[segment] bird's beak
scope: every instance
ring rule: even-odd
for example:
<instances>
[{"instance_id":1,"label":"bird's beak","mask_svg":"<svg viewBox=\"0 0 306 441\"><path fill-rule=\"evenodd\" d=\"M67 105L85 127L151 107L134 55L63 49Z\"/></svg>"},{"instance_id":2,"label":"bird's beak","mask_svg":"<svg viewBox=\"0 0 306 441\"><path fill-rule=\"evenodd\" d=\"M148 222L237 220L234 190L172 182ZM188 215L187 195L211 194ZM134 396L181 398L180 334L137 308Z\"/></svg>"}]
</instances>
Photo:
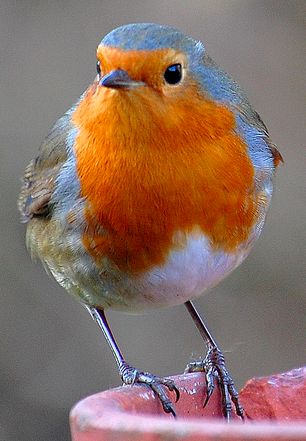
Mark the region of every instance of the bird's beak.
<instances>
[{"instance_id":1,"label":"bird's beak","mask_svg":"<svg viewBox=\"0 0 306 441\"><path fill-rule=\"evenodd\" d=\"M138 87L146 85L145 84L145 83L141 81L136 81L130 78L129 74L124 70L120 69L116 69L118 70L114 70L102 77L100 81L100 85L105 87L117 89L130 89Z\"/></svg>"}]
</instances>

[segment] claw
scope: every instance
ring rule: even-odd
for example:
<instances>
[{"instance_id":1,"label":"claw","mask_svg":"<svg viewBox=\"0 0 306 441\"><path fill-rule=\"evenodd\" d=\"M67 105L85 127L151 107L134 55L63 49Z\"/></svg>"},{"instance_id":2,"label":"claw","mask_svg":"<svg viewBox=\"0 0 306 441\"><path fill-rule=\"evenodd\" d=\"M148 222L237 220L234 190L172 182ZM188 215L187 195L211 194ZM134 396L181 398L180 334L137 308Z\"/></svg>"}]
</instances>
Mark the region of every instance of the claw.
<instances>
[{"instance_id":1,"label":"claw","mask_svg":"<svg viewBox=\"0 0 306 441\"><path fill-rule=\"evenodd\" d=\"M173 403L171 401L167 396L165 392L160 383L154 383L154 381L150 387L158 397L160 400L164 410L167 413L171 413L176 418L176 414Z\"/></svg>"},{"instance_id":2,"label":"claw","mask_svg":"<svg viewBox=\"0 0 306 441\"><path fill-rule=\"evenodd\" d=\"M168 411L163 407L165 412L167 413L171 413L175 419L176 418L177 418L176 412L175 411L172 405L170 406Z\"/></svg>"},{"instance_id":3,"label":"claw","mask_svg":"<svg viewBox=\"0 0 306 441\"><path fill-rule=\"evenodd\" d=\"M215 388L215 378L217 378L221 388L222 400L222 408L224 416L228 422L230 421L232 412L232 402L233 404L237 415L244 421L244 410L239 401L239 396L237 390L235 389L233 381L228 372L225 365L225 360L221 351L216 347L210 346L205 359L203 360L191 362L186 366L185 372L197 372L201 371L205 372L207 388L207 393L203 407L206 406Z\"/></svg>"},{"instance_id":4,"label":"claw","mask_svg":"<svg viewBox=\"0 0 306 441\"><path fill-rule=\"evenodd\" d=\"M174 385L173 389L176 395L175 403L177 403L180 397L180 392L178 388Z\"/></svg>"},{"instance_id":5,"label":"claw","mask_svg":"<svg viewBox=\"0 0 306 441\"><path fill-rule=\"evenodd\" d=\"M177 417L174 407L171 401L170 401L166 403L162 403L164 411L167 413L171 413L175 419Z\"/></svg>"},{"instance_id":6,"label":"claw","mask_svg":"<svg viewBox=\"0 0 306 441\"><path fill-rule=\"evenodd\" d=\"M207 387L206 398L204 402L203 407L204 409L208 403L208 402L211 397L214 390L214 385L212 386L208 388Z\"/></svg>"},{"instance_id":7,"label":"claw","mask_svg":"<svg viewBox=\"0 0 306 441\"><path fill-rule=\"evenodd\" d=\"M175 402L179 402L178 401L180 397L180 392L178 388L176 387L175 383L171 380L165 379L161 379L163 380L163 384L170 390L168 391L175 392L176 397Z\"/></svg>"},{"instance_id":8,"label":"claw","mask_svg":"<svg viewBox=\"0 0 306 441\"><path fill-rule=\"evenodd\" d=\"M244 419L244 409L242 405L240 404L239 399L239 395L236 389L232 380L230 379L231 380L229 383L228 387L230 395L235 407L236 413L243 421Z\"/></svg>"},{"instance_id":9,"label":"claw","mask_svg":"<svg viewBox=\"0 0 306 441\"><path fill-rule=\"evenodd\" d=\"M158 377L146 372L142 372L130 366L125 362L120 365L119 369L121 376L122 380L124 384L133 385L136 383L145 384L151 388L162 404L163 408L166 413L171 413L176 418L176 413L172 401L168 397L165 390L167 388L170 392L174 391L176 396L176 403L180 397L180 393L178 389L172 380L166 378L162 378Z\"/></svg>"},{"instance_id":10,"label":"claw","mask_svg":"<svg viewBox=\"0 0 306 441\"><path fill-rule=\"evenodd\" d=\"M221 383L223 403L223 412L225 417L228 423L230 421L232 409L231 401L231 397L228 388L228 386L225 381Z\"/></svg>"}]
</instances>

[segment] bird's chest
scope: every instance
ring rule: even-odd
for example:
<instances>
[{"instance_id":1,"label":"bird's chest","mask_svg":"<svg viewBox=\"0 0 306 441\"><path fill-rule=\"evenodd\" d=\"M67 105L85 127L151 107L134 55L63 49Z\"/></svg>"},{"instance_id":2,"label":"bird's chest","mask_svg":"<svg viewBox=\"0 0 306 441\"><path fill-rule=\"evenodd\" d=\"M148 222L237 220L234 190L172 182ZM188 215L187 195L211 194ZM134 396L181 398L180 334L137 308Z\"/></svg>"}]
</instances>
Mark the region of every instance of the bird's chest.
<instances>
[{"instance_id":1,"label":"bird's chest","mask_svg":"<svg viewBox=\"0 0 306 441\"><path fill-rule=\"evenodd\" d=\"M179 133L174 132L177 126L161 124L153 132L154 124L147 125L145 131L141 131L141 117L136 118L134 126L130 121L130 134L126 130L126 125L119 121L117 128L105 118L104 124L95 124L79 131L74 144L77 174L80 182L81 196L86 200L85 213L86 228L83 235L83 242L87 250L96 262L108 259L121 270L129 273L138 274L149 270L155 266L164 264L172 251L178 247L174 239L179 232L188 235L197 227L207 239L212 249L233 252L247 240L256 220L256 197L254 193L254 170L245 144L232 129L233 119L224 111L223 120L227 121L228 127L216 130L208 137L207 126L215 127L207 122L204 134L198 132L203 125L196 124L197 130L183 130ZM76 122L79 116L80 109L73 118Z\"/></svg>"},{"instance_id":2,"label":"bird's chest","mask_svg":"<svg viewBox=\"0 0 306 441\"><path fill-rule=\"evenodd\" d=\"M122 170L122 175L115 183L104 181L98 185L99 198L87 202L85 208L86 229L83 235L83 243L97 263L106 257L121 270L137 274L164 263L173 251L184 249L187 245L186 239L195 229L199 230L212 249L231 253L236 251L240 244L247 240L254 222L254 197L244 189L232 188L232 194L205 179L194 180L189 171L180 177L180 181L162 182L157 179L151 183L145 182L145 175L129 176Z\"/></svg>"}]
</instances>

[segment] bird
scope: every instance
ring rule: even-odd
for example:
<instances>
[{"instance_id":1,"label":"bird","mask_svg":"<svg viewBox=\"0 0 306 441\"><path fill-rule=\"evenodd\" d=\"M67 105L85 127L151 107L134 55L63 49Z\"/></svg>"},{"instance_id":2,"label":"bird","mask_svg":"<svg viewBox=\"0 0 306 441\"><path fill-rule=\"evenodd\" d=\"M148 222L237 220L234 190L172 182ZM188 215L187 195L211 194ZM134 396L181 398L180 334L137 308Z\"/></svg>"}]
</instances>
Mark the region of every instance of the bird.
<instances>
[{"instance_id":1,"label":"bird","mask_svg":"<svg viewBox=\"0 0 306 441\"><path fill-rule=\"evenodd\" d=\"M123 384L146 384L159 400L165 412L176 416L175 403L179 398L179 391L173 380L142 371L128 363L117 343L106 316L108 308L134 314L177 305L185 305L206 345L207 355L201 359L188 363L185 372L203 371L207 382L206 405L215 388L215 384L219 384L222 396L222 413L229 422L234 412L243 419L244 413L237 390L226 366L224 356L192 301L215 286L238 266L247 256L261 233L272 195L274 172L283 158L270 138L267 128L237 83L210 58L203 43L170 26L151 23L136 23L121 26L108 33L97 47L96 75L92 83L73 106L56 122L43 142L36 157L26 168L18 201L22 222L26 223L26 245L32 258L39 260L57 282L84 305L103 333L114 355Z\"/></svg>"}]
</instances>

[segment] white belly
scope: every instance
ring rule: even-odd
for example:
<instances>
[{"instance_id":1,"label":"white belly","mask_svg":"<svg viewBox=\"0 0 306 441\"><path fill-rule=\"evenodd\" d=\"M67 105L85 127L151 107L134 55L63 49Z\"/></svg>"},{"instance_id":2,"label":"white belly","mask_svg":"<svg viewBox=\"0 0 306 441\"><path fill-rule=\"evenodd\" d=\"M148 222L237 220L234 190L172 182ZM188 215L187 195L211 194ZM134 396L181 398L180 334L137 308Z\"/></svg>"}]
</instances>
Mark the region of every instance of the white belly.
<instances>
[{"instance_id":1,"label":"white belly","mask_svg":"<svg viewBox=\"0 0 306 441\"><path fill-rule=\"evenodd\" d=\"M194 233L189 236L186 246L182 249L176 250L172 252L164 265L155 267L143 275L134 278L131 282L138 294L136 297L131 297L128 305L113 305L113 309L131 309L131 313L147 309L177 305L202 295L204 291L214 286L242 262L249 252L250 246L241 249L233 253L226 253L222 251L214 251L203 234Z\"/></svg>"},{"instance_id":2,"label":"white belly","mask_svg":"<svg viewBox=\"0 0 306 441\"><path fill-rule=\"evenodd\" d=\"M130 275L117 269L106 259L97 267L90 256L83 249L78 258L74 258L72 263L62 271L63 267L50 262L47 264L58 282L70 292L87 304L103 308L111 308L132 313L139 313L146 310L177 305L200 296L208 289L214 286L241 263L248 254L254 242L259 236L263 222L263 218L261 223L255 228L248 243L242 245L234 252L215 251L201 230L196 230L183 239L184 245L174 248L163 265L154 267L141 275ZM80 251L84 248L80 242L77 247Z\"/></svg>"}]
</instances>

